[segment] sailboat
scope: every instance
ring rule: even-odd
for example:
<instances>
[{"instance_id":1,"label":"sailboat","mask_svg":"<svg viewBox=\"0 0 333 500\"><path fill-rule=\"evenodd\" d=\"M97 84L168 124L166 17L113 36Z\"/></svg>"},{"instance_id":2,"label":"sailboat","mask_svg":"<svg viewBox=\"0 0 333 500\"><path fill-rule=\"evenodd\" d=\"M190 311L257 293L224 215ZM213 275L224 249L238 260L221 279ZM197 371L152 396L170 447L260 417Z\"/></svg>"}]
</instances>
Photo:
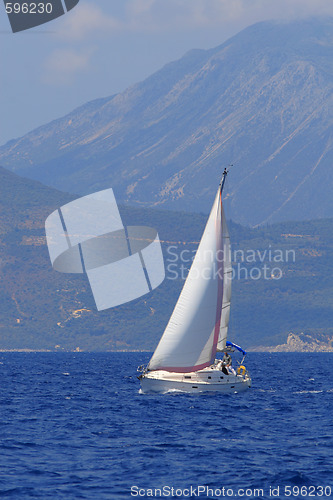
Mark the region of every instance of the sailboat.
<instances>
[{"instance_id":1,"label":"sailboat","mask_svg":"<svg viewBox=\"0 0 333 500\"><path fill-rule=\"evenodd\" d=\"M228 171L225 169L204 231L186 280L175 307L158 345L147 367L138 367L142 393L156 392L163 393L171 391L194 392L211 391L231 393L244 391L251 387L251 376L243 364L246 353L241 347L227 340L230 309L232 274L230 239L222 202L222 194ZM236 371L232 364L232 354L236 349L244 355Z\"/></svg>"}]
</instances>

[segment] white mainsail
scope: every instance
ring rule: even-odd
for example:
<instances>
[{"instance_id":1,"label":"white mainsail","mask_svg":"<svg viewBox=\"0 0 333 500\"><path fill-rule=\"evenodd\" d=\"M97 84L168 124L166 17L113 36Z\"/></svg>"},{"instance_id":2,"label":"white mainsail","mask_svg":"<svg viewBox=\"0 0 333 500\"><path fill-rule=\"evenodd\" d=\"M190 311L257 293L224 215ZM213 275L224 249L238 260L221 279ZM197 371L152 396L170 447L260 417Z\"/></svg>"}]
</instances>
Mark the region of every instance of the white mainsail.
<instances>
[{"instance_id":1,"label":"white mainsail","mask_svg":"<svg viewBox=\"0 0 333 500\"><path fill-rule=\"evenodd\" d=\"M194 260L183 288L165 331L148 365L148 370L163 370L175 372L190 372L202 369L214 362L216 351L225 347L229 317L231 289L230 239L222 204L221 194L222 190L220 186Z\"/></svg>"}]
</instances>

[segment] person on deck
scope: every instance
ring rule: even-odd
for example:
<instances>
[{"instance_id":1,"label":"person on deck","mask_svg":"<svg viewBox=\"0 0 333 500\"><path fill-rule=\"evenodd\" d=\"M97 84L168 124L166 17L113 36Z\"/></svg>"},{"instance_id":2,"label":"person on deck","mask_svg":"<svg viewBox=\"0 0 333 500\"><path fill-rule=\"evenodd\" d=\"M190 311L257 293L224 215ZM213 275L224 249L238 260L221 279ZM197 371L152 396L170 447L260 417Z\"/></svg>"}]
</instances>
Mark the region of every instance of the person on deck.
<instances>
[{"instance_id":1,"label":"person on deck","mask_svg":"<svg viewBox=\"0 0 333 500\"><path fill-rule=\"evenodd\" d=\"M222 362L223 363L224 371L222 367L222 369L223 373L228 374L236 375L236 372L232 366L232 359L230 354L226 352L224 355Z\"/></svg>"},{"instance_id":2,"label":"person on deck","mask_svg":"<svg viewBox=\"0 0 333 500\"><path fill-rule=\"evenodd\" d=\"M222 360L223 364L227 366L232 363L232 359L230 354L226 352L225 351L224 356Z\"/></svg>"},{"instance_id":3,"label":"person on deck","mask_svg":"<svg viewBox=\"0 0 333 500\"><path fill-rule=\"evenodd\" d=\"M235 369L232 367L231 362L228 366L227 364L227 369L229 374L236 375L236 373Z\"/></svg>"}]
</instances>

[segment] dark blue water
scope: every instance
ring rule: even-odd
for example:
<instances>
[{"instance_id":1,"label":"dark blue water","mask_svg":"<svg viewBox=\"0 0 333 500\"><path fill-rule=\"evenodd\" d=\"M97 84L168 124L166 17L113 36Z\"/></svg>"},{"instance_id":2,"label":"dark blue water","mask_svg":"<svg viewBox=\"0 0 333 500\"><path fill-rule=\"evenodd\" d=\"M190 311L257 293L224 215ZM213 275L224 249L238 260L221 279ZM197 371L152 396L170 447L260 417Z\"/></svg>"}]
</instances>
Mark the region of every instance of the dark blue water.
<instances>
[{"instance_id":1,"label":"dark blue water","mask_svg":"<svg viewBox=\"0 0 333 500\"><path fill-rule=\"evenodd\" d=\"M236 498L333 498L333 440L332 436L333 426L333 354L248 354L247 363L253 377L253 388L245 393L232 395L210 394L196 394L140 395L136 372L137 365L147 362L150 357L145 353L1 353L0 358L1 413L0 430L0 497L18 500L28 498L53 499L104 499L151 498L155 492L150 490L166 487L162 497L157 490L156 498L196 498L200 491L200 498ZM211 488L202 492L198 486Z\"/></svg>"}]
</instances>

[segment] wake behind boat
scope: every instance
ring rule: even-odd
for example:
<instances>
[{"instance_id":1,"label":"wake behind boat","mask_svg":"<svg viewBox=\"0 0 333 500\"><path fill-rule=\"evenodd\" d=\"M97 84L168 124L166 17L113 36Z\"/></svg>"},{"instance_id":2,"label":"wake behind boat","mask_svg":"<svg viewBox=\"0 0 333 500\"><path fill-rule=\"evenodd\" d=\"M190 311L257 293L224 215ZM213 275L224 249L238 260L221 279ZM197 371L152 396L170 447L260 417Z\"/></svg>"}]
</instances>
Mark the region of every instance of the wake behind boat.
<instances>
[{"instance_id":1,"label":"wake behind boat","mask_svg":"<svg viewBox=\"0 0 333 500\"><path fill-rule=\"evenodd\" d=\"M164 392L175 390L188 392L213 391L228 393L246 391L251 385L251 377L243 364L246 353L243 349L227 340L230 308L232 273L230 239L222 202L222 194L227 174L225 169L211 212L190 270L176 305L165 330L147 368L140 367L141 373L140 378L142 392ZM236 371L232 366L231 354L235 349L243 353L243 358ZM217 353L224 354L222 359L217 359Z\"/></svg>"}]
</instances>

